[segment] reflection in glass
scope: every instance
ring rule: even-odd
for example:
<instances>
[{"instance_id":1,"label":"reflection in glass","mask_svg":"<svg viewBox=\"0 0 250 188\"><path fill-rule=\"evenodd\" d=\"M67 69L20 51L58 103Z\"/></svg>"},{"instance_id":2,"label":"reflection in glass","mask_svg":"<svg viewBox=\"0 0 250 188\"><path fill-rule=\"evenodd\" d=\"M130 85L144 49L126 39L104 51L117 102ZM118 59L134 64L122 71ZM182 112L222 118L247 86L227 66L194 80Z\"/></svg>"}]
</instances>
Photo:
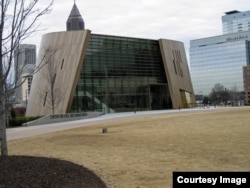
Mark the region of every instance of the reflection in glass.
<instances>
[{"instance_id":1,"label":"reflection in glass","mask_svg":"<svg viewBox=\"0 0 250 188\"><path fill-rule=\"evenodd\" d=\"M131 38L108 36L92 34L88 45L79 81L76 90L71 111L79 111L100 110L106 113L143 110L155 110L172 108L172 104L169 93L164 69L158 41L156 40L151 40Z\"/></svg>"}]
</instances>

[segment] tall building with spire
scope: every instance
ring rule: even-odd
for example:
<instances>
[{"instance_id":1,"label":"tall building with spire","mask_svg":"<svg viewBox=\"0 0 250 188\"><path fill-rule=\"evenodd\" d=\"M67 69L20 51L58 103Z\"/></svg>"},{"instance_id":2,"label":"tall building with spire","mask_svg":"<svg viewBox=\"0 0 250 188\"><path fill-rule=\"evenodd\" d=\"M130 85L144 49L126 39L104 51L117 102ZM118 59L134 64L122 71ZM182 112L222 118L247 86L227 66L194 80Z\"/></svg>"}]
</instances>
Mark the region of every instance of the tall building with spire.
<instances>
[{"instance_id":1,"label":"tall building with spire","mask_svg":"<svg viewBox=\"0 0 250 188\"><path fill-rule=\"evenodd\" d=\"M85 28L84 20L83 19L74 1L74 4L70 14L67 20L66 27L67 27L67 31L76 30L84 30Z\"/></svg>"}]
</instances>

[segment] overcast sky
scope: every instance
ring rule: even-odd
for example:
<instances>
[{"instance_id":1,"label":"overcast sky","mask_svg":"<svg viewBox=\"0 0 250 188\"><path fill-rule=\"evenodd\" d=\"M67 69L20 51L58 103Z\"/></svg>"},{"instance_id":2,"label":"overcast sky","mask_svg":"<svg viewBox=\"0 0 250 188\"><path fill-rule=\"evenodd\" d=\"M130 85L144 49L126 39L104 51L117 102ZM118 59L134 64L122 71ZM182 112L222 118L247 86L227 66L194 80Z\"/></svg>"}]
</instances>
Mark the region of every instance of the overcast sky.
<instances>
[{"instance_id":1,"label":"overcast sky","mask_svg":"<svg viewBox=\"0 0 250 188\"><path fill-rule=\"evenodd\" d=\"M221 18L225 12L233 10L245 11L250 10L250 0L162 0L80 0L76 0L76 4L85 22L85 28L90 30L96 34L106 34L110 35L134 37L152 39L158 39L162 38L176 40L184 42L187 55L188 53L190 40L218 35L222 35L222 25ZM45 29L41 32L38 32L24 42L35 44L39 47L41 38L43 34L53 32L66 30L66 21L74 4L74 0L55 0L52 8L52 12L40 19L40 28ZM41 6L50 0L40 0Z\"/></svg>"}]
</instances>

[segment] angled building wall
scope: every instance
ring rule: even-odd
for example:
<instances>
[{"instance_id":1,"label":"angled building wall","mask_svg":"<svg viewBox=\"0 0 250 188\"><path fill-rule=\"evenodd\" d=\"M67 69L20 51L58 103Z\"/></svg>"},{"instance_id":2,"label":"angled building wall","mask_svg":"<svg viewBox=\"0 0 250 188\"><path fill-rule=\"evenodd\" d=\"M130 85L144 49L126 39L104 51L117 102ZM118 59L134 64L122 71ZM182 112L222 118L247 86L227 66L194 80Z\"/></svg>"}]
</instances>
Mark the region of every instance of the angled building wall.
<instances>
[{"instance_id":1,"label":"angled building wall","mask_svg":"<svg viewBox=\"0 0 250 188\"><path fill-rule=\"evenodd\" d=\"M58 94L60 98L56 101L54 114L67 113L69 110L72 102L75 89L80 73L85 53L90 32L89 30L78 30L80 31L63 32L59 32L51 33L44 35L41 42L37 64L37 68L40 70L35 74L33 81L31 89L30 99L28 105L26 113L27 116L31 116L52 114L52 99L50 89L53 85L55 95ZM54 70L52 80L49 81L49 73L52 69Z\"/></svg>"},{"instance_id":2,"label":"angled building wall","mask_svg":"<svg viewBox=\"0 0 250 188\"><path fill-rule=\"evenodd\" d=\"M184 45L182 42L170 40L162 39L159 40L165 71L167 77L169 89L173 105L173 108L179 108L188 107L193 104L195 103L195 98L189 70L185 52Z\"/></svg>"}]
</instances>

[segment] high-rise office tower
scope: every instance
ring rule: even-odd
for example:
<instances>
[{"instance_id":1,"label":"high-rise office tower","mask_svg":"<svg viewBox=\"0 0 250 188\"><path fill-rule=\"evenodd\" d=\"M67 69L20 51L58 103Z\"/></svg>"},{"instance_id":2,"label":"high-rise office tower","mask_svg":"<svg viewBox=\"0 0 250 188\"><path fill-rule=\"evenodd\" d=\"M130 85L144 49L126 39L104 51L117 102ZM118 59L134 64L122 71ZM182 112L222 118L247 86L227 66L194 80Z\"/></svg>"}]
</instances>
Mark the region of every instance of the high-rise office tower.
<instances>
[{"instance_id":1,"label":"high-rise office tower","mask_svg":"<svg viewBox=\"0 0 250 188\"><path fill-rule=\"evenodd\" d=\"M16 102L21 104L26 101L27 101L30 91L32 79L32 74L35 69L36 59L36 47L35 45L27 44L21 44L15 50L14 54L14 58L15 80L14 80L16 84L15 94Z\"/></svg>"},{"instance_id":2,"label":"high-rise office tower","mask_svg":"<svg viewBox=\"0 0 250 188\"><path fill-rule=\"evenodd\" d=\"M235 10L233 11L226 12L224 16L222 16L223 34L237 33L238 32L250 31L250 11L245 11L243 12Z\"/></svg>"},{"instance_id":3,"label":"high-rise office tower","mask_svg":"<svg viewBox=\"0 0 250 188\"><path fill-rule=\"evenodd\" d=\"M231 11L222 17L223 29L224 34L216 36L199 39L191 40L190 45L190 70L194 91L198 99L199 96L208 96L216 84L220 84L224 86L225 90L230 91L235 91L237 94L237 104L242 103L244 99L243 66L250 65L250 11L243 12L235 11ZM222 95L218 96L218 102L226 102Z\"/></svg>"}]
</instances>

